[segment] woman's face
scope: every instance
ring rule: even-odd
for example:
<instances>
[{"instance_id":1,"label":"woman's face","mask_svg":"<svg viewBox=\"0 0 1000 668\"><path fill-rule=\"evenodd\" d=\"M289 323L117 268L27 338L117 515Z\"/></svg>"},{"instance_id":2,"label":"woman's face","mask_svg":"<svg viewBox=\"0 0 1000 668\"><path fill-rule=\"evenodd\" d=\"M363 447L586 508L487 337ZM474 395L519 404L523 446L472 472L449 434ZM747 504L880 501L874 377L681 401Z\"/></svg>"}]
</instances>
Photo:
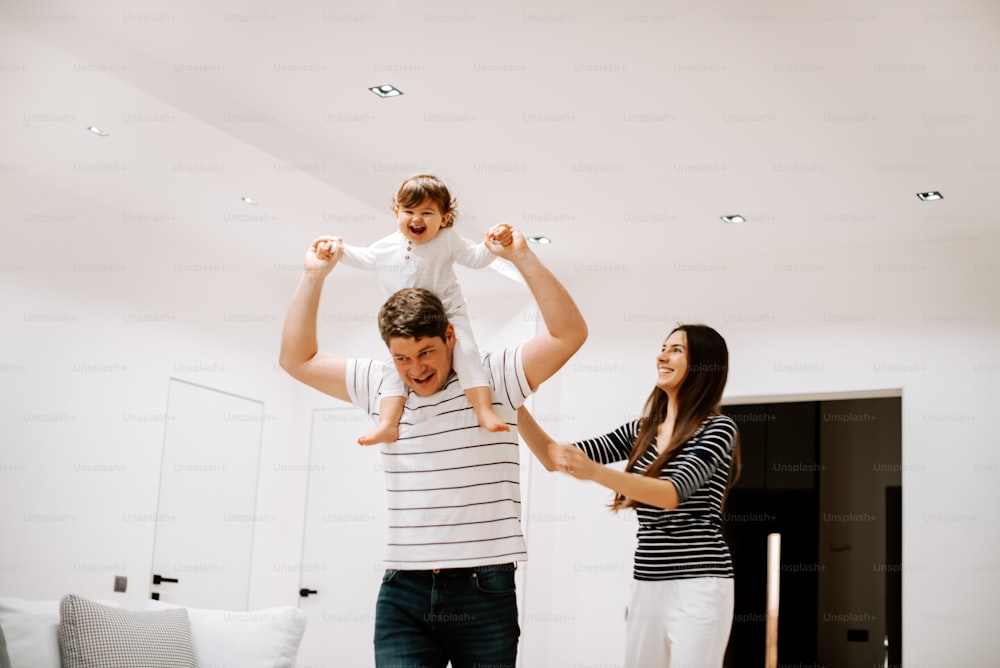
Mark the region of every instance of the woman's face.
<instances>
[{"instance_id":1,"label":"woman's face","mask_svg":"<svg viewBox=\"0 0 1000 668\"><path fill-rule=\"evenodd\" d=\"M688 352L686 331L678 330L670 334L663 344L661 350L656 359L657 365L657 377L656 386L668 393L672 393L679 388L687 374L688 368Z\"/></svg>"}]
</instances>

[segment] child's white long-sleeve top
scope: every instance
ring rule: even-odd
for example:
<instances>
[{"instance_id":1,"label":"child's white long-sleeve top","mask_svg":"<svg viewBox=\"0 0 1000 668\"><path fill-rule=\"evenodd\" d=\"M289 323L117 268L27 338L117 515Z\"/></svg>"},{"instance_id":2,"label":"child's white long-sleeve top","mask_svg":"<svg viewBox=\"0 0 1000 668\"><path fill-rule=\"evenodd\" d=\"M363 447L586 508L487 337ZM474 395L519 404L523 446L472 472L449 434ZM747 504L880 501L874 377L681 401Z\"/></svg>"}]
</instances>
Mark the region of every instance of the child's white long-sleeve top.
<instances>
[{"instance_id":1,"label":"child's white long-sleeve top","mask_svg":"<svg viewBox=\"0 0 1000 668\"><path fill-rule=\"evenodd\" d=\"M475 269L483 268L492 263L497 257L487 249L484 243L475 243L459 234L452 228L442 228L434 238L424 244L414 244L398 230L366 247L361 247L344 244L344 251L341 260L348 266L375 271L380 285L387 297L402 288L415 287L428 289L441 299L450 317L455 312L464 312L465 300L454 269L455 263Z\"/></svg>"},{"instance_id":2,"label":"child's white long-sleeve top","mask_svg":"<svg viewBox=\"0 0 1000 668\"><path fill-rule=\"evenodd\" d=\"M414 244L398 231L365 247L344 245L344 252L341 259L348 266L375 271L380 285L388 296L403 288L411 287L424 288L436 294L442 300L449 321L454 327L456 343L453 353L453 365L463 389L488 386L489 380L482 369L482 357L473 333L463 294L454 269L456 263L476 269L488 266L497 257L482 243L476 244L449 228L443 228L431 241L421 244ZM383 396L407 396L407 390L397 374L387 374L381 392Z\"/></svg>"}]
</instances>

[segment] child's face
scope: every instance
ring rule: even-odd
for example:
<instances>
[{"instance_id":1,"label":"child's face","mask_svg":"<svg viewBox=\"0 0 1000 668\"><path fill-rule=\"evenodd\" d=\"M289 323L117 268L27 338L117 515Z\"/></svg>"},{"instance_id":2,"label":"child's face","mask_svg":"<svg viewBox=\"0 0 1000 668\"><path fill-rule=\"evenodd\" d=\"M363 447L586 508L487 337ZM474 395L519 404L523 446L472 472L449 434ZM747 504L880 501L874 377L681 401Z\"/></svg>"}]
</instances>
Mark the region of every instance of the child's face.
<instances>
[{"instance_id":1,"label":"child's face","mask_svg":"<svg viewBox=\"0 0 1000 668\"><path fill-rule=\"evenodd\" d=\"M429 198L426 198L416 206L412 207L399 206L395 210L400 231L407 239L416 244L420 244L428 242L436 236L445 224L445 220L438 204Z\"/></svg>"}]
</instances>

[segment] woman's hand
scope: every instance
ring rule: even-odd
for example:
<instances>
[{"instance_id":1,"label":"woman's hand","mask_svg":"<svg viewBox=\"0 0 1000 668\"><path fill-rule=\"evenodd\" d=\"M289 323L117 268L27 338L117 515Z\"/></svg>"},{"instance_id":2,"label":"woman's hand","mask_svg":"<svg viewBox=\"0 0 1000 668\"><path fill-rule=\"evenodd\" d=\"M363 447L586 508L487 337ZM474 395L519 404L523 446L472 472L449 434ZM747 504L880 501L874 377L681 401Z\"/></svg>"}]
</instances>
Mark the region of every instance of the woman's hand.
<instances>
[{"instance_id":1,"label":"woman's hand","mask_svg":"<svg viewBox=\"0 0 1000 668\"><path fill-rule=\"evenodd\" d=\"M581 480L592 480L597 470L602 466L590 459L583 450L569 444L551 443L548 448L548 454L558 470Z\"/></svg>"}]
</instances>

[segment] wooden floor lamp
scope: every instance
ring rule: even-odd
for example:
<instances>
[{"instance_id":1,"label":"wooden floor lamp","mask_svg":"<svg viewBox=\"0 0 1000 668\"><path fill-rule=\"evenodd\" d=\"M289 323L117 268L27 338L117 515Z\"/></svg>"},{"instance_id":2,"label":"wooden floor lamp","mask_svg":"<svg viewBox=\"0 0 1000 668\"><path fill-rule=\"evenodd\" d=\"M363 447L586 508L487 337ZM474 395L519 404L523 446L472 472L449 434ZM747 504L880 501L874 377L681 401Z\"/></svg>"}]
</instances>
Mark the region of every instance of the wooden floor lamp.
<instances>
[{"instance_id":1,"label":"wooden floor lamp","mask_svg":"<svg viewBox=\"0 0 1000 668\"><path fill-rule=\"evenodd\" d=\"M766 600L766 635L765 668L777 668L778 654L778 626L780 579L780 533L770 533L767 539L767 577Z\"/></svg>"}]
</instances>

